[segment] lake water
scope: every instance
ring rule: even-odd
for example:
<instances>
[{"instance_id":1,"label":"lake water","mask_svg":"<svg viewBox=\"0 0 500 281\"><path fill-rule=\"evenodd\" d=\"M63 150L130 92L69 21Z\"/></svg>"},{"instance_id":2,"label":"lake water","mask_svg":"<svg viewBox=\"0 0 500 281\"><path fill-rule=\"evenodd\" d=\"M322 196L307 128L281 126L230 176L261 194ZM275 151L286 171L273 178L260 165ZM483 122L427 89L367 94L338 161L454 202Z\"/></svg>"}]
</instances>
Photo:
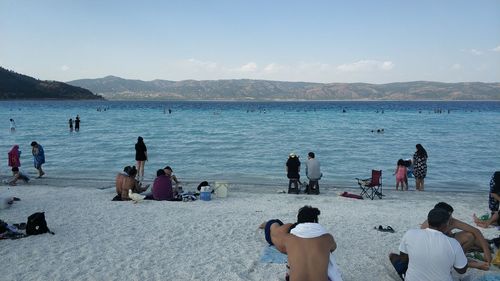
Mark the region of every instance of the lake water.
<instances>
[{"instance_id":1,"label":"lake water","mask_svg":"<svg viewBox=\"0 0 500 281\"><path fill-rule=\"evenodd\" d=\"M425 181L427 190L487 192L490 178L495 170L500 170L500 102L221 102L90 101L1 101L0 106L0 165L0 175L11 174L7 165L7 153L14 144L20 144L22 171L35 176L32 160L30 143L34 140L43 145L46 155L46 177L113 180L116 173L125 166L135 164L135 144L138 136L143 136L148 149L149 160L146 164L146 179L152 180L158 169L170 164L180 179L195 182L206 180L226 180L232 183L257 183L262 189L273 185L287 186L285 163L290 152L298 153L302 162L307 161L307 152L314 151L321 164L323 175L320 186L356 187L355 177L369 177L371 169L383 169L384 188L394 188L395 180L393 174L398 158L411 158L415 150L415 144L421 143L428 151L428 174ZM80 132L69 132L68 119L75 118L78 113L82 117ZM14 134L9 131L9 118L15 119L17 128ZM414 181L410 178L410 189L414 189ZM384 129L384 133L377 133L376 129ZM301 175L306 178L303 168ZM443 113L436 113L439 108Z\"/></svg>"}]
</instances>

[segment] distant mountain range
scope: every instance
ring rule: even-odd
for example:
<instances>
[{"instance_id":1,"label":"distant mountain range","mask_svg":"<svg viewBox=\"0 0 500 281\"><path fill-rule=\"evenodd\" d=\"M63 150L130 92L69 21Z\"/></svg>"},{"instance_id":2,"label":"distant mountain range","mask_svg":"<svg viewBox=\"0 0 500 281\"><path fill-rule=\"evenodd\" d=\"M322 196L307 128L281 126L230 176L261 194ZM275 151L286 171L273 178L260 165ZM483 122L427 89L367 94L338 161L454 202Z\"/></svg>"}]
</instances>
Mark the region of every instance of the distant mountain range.
<instances>
[{"instance_id":1,"label":"distant mountain range","mask_svg":"<svg viewBox=\"0 0 500 281\"><path fill-rule=\"evenodd\" d=\"M102 97L94 94L89 90L67 84L62 82L52 81L43 81L5 69L0 66L0 99L103 99Z\"/></svg>"},{"instance_id":2,"label":"distant mountain range","mask_svg":"<svg viewBox=\"0 0 500 281\"><path fill-rule=\"evenodd\" d=\"M108 99L154 99L161 100L166 99L189 100L500 100L500 83L484 83L478 82L456 83L446 83L422 81L382 84L352 83L329 83L287 82L243 79L239 80L212 80L200 81L192 80L176 81L160 80L146 81L125 79L113 76L108 76L100 79L86 79L70 81L68 84L88 89Z\"/></svg>"}]
</instances>

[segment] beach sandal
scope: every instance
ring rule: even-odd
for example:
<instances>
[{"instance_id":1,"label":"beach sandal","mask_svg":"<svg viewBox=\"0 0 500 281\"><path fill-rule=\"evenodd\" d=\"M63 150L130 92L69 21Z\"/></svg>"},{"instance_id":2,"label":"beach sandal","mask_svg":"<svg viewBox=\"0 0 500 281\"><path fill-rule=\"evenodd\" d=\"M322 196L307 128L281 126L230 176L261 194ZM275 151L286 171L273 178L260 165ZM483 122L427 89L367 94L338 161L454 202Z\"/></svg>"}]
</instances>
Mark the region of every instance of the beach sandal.
<instances>
[{"instance_id":1,"label":"beach sandal","mask_svg":"<svg viewBox=\"0 0 500 281\"><path fill-rule=\"evenodd\" d=\"M379 225L377 229L377 227L374 228L379 231L384 232L394 233L395 231L391 226L387 226L385 229L382 225Z\"/></svg>"},{"instance_id":2,"label":"beach sandal","mask_svg":"<svg viewBox=\"0 0 500 281\"><path fill-rule=\"evenodd\" d=\"M18 223L20 224L15 223L15 224L12 225L14 226L18 229L21 230L25 230L26 228L26 223Z\"/></svg>"}]
</instances>

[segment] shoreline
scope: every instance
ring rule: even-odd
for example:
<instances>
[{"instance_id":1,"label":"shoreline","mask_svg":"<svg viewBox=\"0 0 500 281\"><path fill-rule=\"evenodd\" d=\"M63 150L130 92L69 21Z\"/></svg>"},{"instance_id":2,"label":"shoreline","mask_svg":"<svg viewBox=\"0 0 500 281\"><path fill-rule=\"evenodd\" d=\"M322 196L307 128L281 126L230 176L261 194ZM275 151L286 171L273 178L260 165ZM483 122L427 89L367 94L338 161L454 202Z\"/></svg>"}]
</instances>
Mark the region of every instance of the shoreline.
<instances>
[{"instance_id":1,"label":"shoreline","mask_svg":"<svg viewBox=\"0 0 500 281\"><path fill-rule=\"evenodd\" d=\"M284 264L264 264L259 262L260 255L266 244L262 231L257 228L262 222L274 218L289 222L294 222L297 210L305 204L320 208L320 222L334 237L338 246L335 255L345 281L378 280L399 280L387 257L388 253L397 251L401 239L406 230L417 227L424 221L428 211L439 201L449 202L455 208L454 217L473 225L472 214L481 215L488 211L487 194L479 194L440 192L400 192L386 190L384 199L362 200L341 197L337 195L341 190L327 189L319 195L298 195L278 194L275 189L257 190L256 186L231 184L227 198L214 198L210 201L175 202L146 201L135 204L131 202L111 202L115 189L94 189L62 180L61 184L68 188L61 188L50 185L0 186L0 195L10 194L22 199L8 209L0 210L0 219L10 223L25 222L29 215L38 211L45 211L48 226L56 235L45 234L16 240L2 240L0 249L1 275L8 280L243 280L284 280L285 268ZM485 273L499 272L498 268L492 266L489 272L470 269L462 276L462 280L475 280ZM487 239L499 236L496 228L480 229ZM378 232L373 228L379 225L392 226L396 233Z\"/></svg>"},{"instance_id":2,"label":"shoreline","mask_svg":"<svg viewBox=\"0 0 500 281\"><path fill-rule=\"evenodd\" d=\"M68 188L72 188L77 187L95 189L110 189L115 188L114 178L99 178L71 177L63 177L61 176L53 177L49 175L39 179L31 174L27 175L31 178L28 184L21 182L17 185L22 186L28 186L33 185L50 186ZM255 190L259 192L265 192L270 189L278 191L287 190L288 184L287 179L272 181L264 181L260 182L250 181L242 181L223 179L205 179L212 185L218 181L227 183L239 189L245 186L251 186L250 191ZM352 193L361 192L354 180L352 185L345 185L333 184L327 181L320 181L320 189L330 192L335 192L348 191ZM488 192L489 187L485 186L480 190L481 186L474 186L477 187L467 190L460 189L448 190L444 188L436 188L426 189L422 192L443 193L484 194ZM190 179L183 179L180 184L187 190L195 189L201 181ZM391 185L383 184L383 192L400 192L395 190L395 185ZM154 178L144 178L143 183L152 185ZM11 178L2 174L0 177L0 183ZM414 185L410 184L410 188L407 192L416 192ZM88 188L89 183L94 185ZM308 183L308 179L304 182ZM5 184L3 186L9 186Z\"/></svg>"}]
</instances>

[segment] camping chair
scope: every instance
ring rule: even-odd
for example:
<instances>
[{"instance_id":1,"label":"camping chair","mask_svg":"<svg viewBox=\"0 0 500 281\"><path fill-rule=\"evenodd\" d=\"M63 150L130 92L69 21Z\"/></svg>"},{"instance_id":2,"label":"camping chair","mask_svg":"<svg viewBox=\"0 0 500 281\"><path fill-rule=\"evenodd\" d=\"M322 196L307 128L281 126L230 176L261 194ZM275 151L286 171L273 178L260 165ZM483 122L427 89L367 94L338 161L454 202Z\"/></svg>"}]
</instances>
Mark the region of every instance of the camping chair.
<instances>
[{"instance_id":1,"label":"camping chair","mask_svg":"<svg viewBox=\"0 0 500 281\"><path fill-rule=\"evenodd\" d=\"M381 200L383 195L382 192L382 170L372 170L372 174L371 178L366 179L362 179L356 178L358 182L358 184L362 190L360 196L365 196L373 200L375 196L378 196Z\"/></svg>"}]
</instances>

